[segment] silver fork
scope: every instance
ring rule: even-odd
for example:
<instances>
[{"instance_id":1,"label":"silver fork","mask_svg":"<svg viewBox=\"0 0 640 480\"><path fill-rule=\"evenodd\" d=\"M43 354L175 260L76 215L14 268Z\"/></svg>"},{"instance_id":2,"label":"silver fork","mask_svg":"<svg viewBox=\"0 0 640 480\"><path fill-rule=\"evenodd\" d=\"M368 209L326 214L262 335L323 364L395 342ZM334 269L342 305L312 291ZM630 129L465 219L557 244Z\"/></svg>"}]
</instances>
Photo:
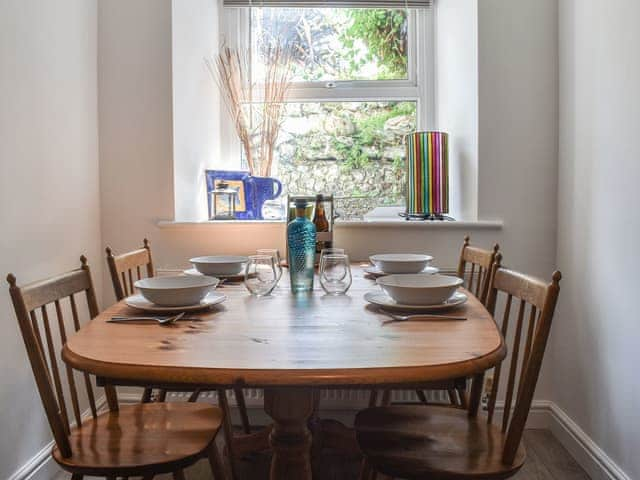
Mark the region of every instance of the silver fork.
<instances>
[{"instance_id":1,"label":"silver fork","mask_svg":"<svg viewBox=\"0 0 640 480\"><path fill-rule=\"evenodd\" d=\"M447 315L425 314L399 315L382 309L379 311L392 318L381 323L384 325L390 323L399 322L403 322L413 320L444 320L463 321L468 319L466 317L458 316Z\"/></svg>"},{"instance_id":2,"label":"silver fork","mask_svg":"<svg viewBox=\"0 0 640 480\"><path fill-rule=\"evenodd\" d=\"M185 312L169 317L143 316L114 316L106 322L113 323L118 323L132 321L152 320L156 321L159 325L168 325L176 322L182 318L185 314Z\"/></svg>"}]
</instances>

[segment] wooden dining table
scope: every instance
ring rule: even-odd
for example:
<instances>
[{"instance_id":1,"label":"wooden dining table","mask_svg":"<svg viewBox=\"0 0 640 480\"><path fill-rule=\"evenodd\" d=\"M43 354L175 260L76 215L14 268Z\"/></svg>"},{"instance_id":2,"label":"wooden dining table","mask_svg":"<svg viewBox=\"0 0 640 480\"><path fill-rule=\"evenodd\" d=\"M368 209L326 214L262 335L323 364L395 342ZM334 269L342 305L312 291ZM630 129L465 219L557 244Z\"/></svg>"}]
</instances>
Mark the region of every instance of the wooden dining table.
<instances>
[{"instance_id":1,"label":"wooden dining table","mask_svg":"<svg viewBox=\"0 0 640 480\"><path fill-rule=\"evenodd\" d=\"M321 388L416 388L428 382L479 375L502 360L506 353L503 338L490 314L478 300L467 291L468 301L454 310L456 315L467 317L466 321L428 320L382 323L389 318L363 298L366 292L378 288L359 266L353 266L353 287L343 296L326 296L317 283L312 293L294 295L289 291L286 269L281 283L270 296L251 297L242 284L224 284L217 290L228 297L226 301L206 311L187 314L192 319L165 326L152 322L117 324L107 322L113 315L132 315L139 313L122 302L111 306L69 338L63 350L64 361L75 369L95 375L103 381L124 384L222 388L227 387L264 388L264 409L274 421L268 440L273 451L270 479L311 479L311 436L306 422L314 410L314 392Z\"/></svg>"}]
</instances>

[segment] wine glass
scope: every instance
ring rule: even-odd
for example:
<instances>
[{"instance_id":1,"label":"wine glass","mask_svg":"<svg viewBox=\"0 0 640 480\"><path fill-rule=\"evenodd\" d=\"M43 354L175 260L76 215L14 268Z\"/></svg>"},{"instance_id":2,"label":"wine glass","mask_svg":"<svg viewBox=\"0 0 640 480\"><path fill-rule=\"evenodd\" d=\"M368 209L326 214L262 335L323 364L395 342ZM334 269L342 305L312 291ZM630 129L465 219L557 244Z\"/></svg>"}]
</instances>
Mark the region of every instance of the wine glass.
<instances>
[{"instance_id":1,"label":"wine glass","mask_svg":"<svg viewBox=\"0 0 640 480\"><path fill-rule=\"evenodd\" d=\"M279 282L281 277L283 273L283 269L282 267L280 254L278 249L257 249L257 255L263 255L272 256L275 264L276 270L278 274L276 283Z\"/></svg>"},{"instance_id":2,"label":"wine glass","mask_svg":"<svg viewBox=\"0 0 640 480\"><path fill-rule=\"evenodd\" d=\"M278 273L273 256L269 255L253 255L248 257L249 259L246 266L244 284L251 294L259 297L269 295L276 286L278 278Z\"/></svg>"},{"instance_id":3,"label":"wine glass","mask_svg":"<svg viewBox=\"0 0 640 480\"><path fill-rule=\"evenodd\" d=\"M341 295L346 293L350 287L352 282L352 277L350 267L349 257L345 254L328 254L322 256L320 262L320 283L324 291L330 295Z\"/></svg>"}]
</instances>

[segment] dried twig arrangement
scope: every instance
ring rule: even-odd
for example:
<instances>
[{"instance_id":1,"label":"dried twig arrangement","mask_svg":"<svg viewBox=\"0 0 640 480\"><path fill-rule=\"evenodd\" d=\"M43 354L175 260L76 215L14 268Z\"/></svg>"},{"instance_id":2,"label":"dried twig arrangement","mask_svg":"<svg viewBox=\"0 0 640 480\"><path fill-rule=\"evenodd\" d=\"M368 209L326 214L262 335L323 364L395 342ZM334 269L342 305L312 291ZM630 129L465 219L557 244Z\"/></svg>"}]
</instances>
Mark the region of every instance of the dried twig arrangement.
<instances>
[{"instance_id":1,"label":"dried twig arrangement","mask_svg":"<svg viewBox=\"0 0 640 480\"><path fill-rule=\"evenodd\" d=\"M251 77L249 58L246 52L240 52L226 47L212 60L205 61L214 79L222 91L228 111L233 121L236 132L243 146L249 170L252 175L270 176L275 146L286 108L285 102L291 82L292 62L291 49L280 46L268 47L266 54L265 77L259 84L254 82ZM260 88L260 96L254 91Z\"/></svg>"}]
</instances>

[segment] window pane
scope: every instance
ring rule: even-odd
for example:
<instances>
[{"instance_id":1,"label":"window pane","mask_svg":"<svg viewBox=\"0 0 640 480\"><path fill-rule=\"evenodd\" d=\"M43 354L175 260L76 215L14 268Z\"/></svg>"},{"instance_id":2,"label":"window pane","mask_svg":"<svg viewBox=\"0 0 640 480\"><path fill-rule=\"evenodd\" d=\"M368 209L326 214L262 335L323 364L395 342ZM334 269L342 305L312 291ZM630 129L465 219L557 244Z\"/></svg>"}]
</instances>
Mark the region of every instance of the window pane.
<instances>
[{"instance_id":1,"label":"window pane","mask_svg":"<svg viewBox=\"0 0 640 480\"><path fill-rule=\"evenodd\" d=\"M404 135L415 130L416 122L416 102L390 102L289 103L283 126L278 139L276 175L283 183L289 194L333 193L338 196L355 197L353 201L343 202L342 215L358 216L378 205L402 204L404 200L405 178L405 158Z\"/></svg>"},{"instance_id":2,"label":"window pane","mask_svg":"<svg viewBox=\"0 0 640 480\"><path fill-rule=\"evenodd\" d=\"M251 22L252 68L257 81L263 76L265 59L270 46L287 44L292 46L294 58L293 75L295 81L373 80L390 79L407 79L407 14L405 10L328 8L253 8Z\"/></svg>"}]
</instances>

